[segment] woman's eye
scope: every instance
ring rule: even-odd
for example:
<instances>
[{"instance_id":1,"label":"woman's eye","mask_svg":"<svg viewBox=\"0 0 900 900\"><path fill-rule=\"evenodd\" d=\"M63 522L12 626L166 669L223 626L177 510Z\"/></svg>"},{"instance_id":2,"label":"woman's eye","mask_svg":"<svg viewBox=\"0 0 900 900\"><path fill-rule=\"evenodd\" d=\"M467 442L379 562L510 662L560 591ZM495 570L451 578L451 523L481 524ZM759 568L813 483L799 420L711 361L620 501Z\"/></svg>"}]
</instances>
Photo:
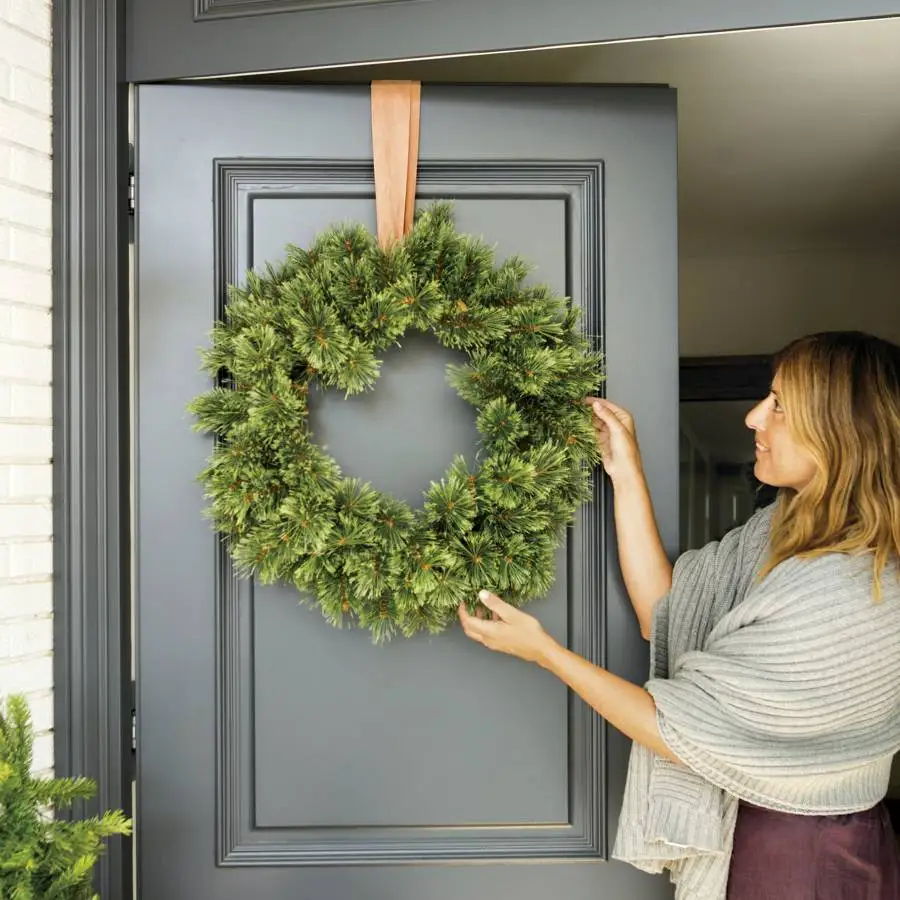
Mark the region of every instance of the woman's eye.
<instances>
[{"instance_id":1,"label":"woman's eye","mask_svg":"<svg viewBox=\"0 0 900 900\"><path fill-rule=\"evenodd\" d=\"M783 412L781 405L777 397L773 397L773 411L778 413Z\"/></svg>"}]
</instances>

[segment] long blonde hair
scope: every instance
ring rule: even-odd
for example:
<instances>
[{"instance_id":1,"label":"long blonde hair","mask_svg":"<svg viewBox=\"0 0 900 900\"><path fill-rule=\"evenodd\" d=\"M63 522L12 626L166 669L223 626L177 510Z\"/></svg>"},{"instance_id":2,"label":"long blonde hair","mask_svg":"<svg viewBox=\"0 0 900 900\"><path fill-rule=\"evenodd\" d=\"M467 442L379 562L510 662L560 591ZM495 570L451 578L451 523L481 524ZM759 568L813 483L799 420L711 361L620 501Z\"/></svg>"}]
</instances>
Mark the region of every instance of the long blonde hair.
<instances>
[{"instance_id":1,"label":"long blonde hair","mask_svg":"<svg viewBox=\"0 0 900 900\"><path fill-rule=\"evenodd\" d=\"M814 456L818 471L802 491L782 490L772 523L771 554L763 575L791 556L812 557L826 553L873 554L876 599L881 599L881 578L889 561L900 559L900 346L860 332L829 332L807 336L788 345L774 359L774 370L781 379L781 397L790 434Z\"/></svg>"}]
</instances>

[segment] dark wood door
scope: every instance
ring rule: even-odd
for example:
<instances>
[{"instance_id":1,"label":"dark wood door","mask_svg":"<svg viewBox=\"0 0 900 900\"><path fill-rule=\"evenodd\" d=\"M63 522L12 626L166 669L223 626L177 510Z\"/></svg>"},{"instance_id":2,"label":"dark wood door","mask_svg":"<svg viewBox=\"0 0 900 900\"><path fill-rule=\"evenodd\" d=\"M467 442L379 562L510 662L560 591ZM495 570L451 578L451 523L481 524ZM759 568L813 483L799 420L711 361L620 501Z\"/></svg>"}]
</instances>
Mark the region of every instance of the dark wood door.
<instances>
[{"instance_id":1,"label":"dark wood door","mask_svg":"<svg viewBox=\"0 0 900 900\"><path fill-rule=\"evenodd\" d=\"M277 71L527 48L551 47L676 34L702 33L900 15L899 0L762 0L724 3L719 0L554 0L318 0L127 0L127 77L133 81Z\"/></svg>"},{"instance_id":2,"label":"dark wood door","mask_svg":"<svg viewBox=\"0 0 900 900\"><path fill-rule=\"evenodd\" d=\"M238 581L202 513L204 502L196 477L211 447L193 431L184 405L208 386L195 354L224 306L224 286L340 219L374 224L369 98L367 88L147 86L138 91L136 514L139 889L142 900L244 900L248 897L352 900L649 899L670 895L667 883L605 859L614 837L629 745L544 671L484 651L457 631L373 647L366 632L333 631L318 613L299 607L294 588ZM535 277L570 296L607 349L608 393L636 411L665 539L675 545L677 472L676 127L674 92L666 89L534 88L453 88L423 87L419 201L454 199L459 227L496 243L499 255L520 254L538 266ZM317 432L345 470L415 504L456 453L475 452L474 412L444 382L449 352L423 337L387 354L376 391L350 400L324 393L313 408ZM609 499L598 476L596 501L585 508L556 560L556 587L532 609L561 641L634 681L644 680L648 660L615 566Z\"/></svg>"}]
</instances>

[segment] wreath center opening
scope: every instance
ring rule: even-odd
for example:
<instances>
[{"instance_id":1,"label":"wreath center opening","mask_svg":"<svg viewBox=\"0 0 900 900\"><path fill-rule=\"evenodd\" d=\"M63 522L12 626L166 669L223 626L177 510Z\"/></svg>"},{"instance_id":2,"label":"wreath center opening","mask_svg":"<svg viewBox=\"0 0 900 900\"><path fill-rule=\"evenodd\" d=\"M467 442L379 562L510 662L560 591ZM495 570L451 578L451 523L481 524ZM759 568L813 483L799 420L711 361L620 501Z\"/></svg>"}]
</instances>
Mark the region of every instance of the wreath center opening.
<instances>
[{"instance_id":1,"label":"wreath center opening","mask_svg":"<svg viewBox=\"0 0 900 900\"><path fill-rule=\"evenodd\" d=\"M447 365L463 365L468 361L465 353L443 347L432 335L409 331L399 340L400 346L394 346L379 354L382 364L374 389L345 397L342 391L313 384L309 396L309 418L312 441L327 452L339 464L345 477L357 478L419 510L424 504L424 493L432 482L439 482L456 456L462 455L472 466L481 441L476 426L476 411L447 381Z\"/></svg>"}]
</instances>

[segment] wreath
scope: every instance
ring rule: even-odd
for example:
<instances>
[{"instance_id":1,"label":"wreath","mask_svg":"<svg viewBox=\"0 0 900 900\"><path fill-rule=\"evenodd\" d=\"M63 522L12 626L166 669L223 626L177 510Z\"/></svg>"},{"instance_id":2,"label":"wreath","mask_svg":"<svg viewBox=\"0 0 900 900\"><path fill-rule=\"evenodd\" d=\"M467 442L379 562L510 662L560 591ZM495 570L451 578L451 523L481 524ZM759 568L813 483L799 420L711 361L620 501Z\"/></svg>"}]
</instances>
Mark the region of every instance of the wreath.
<instances>
[{"instance_id":1,"label":"wreath","mask_svg":"<svg viewBox=\"0 0 900 900\"><path fill-rule=\"evenodd\" d=\"M590 498L590 465L597 461L595 435L583 399L602 383L601 356L579 328L579 311L546 287L524 284L529 267L517 256L495 266L493 249L479 239L456 232L450 205L439 202L420 213L408 235L384 250L362 225L343 225L322 233L308 250L290 246L281 265L248 274L244 288L230 287L224 320L215 324L209 348L201 351L204 369L217 384L190 403L197 429L216 436L211 456L201 475L215 529L223 535L237 570L267 583L289 581L336 626L350 624L369 629L376 643L396 633L438 632L454 620L459 602L473 603L480 588L495 590L516 606L547 593L554 578L554 552L579 506ZM466 352L468 364L448 366L448 381L477 411L479 462L457 457L440 482L431 482L420 510L342 473L336 461L314 442L307 403L312 382L352 394L373 389L379 373L379 352L400 341L408 329L431 333L443 346Z\"/></svg>"}]
</instances>

